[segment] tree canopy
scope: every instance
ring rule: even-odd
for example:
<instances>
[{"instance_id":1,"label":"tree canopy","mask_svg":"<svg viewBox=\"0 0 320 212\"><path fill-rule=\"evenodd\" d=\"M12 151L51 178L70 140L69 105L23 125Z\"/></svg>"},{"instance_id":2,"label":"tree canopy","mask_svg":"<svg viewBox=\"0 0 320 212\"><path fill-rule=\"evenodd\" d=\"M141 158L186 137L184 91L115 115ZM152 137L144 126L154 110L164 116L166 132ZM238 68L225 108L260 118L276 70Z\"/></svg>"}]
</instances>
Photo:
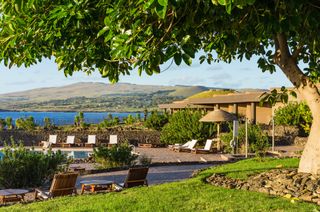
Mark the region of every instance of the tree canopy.
<instances>
[{"instance_id":1,"label":"tree canopy","mask_svg":"<svg viewBox=\"0 0 320 212\"><path fill-rule=\"evenodd\" d=\"M54 56L59 69L64 71L67 76L76 71L83 71L89 74L96 69L105 77L114 82L118 81L121 74L129 74L133 68L137 68L140 74L145 71L149 75L160 72L159 66L172 59L178 66L183 62L190 65L197 51L203 50L204 54L200 58L200 62L217 62L221 61L230 62L236 59L241 60L245 58L250 60L254 54L259 57L258 64L262 71L274 72L276 65L280 68L296 88L302 99L306 100L312 114L313 121L308 141L300 162L299 171L320 174L320 130L320 95L319 91L320 67L320 0L170 0L15 0L0 0L0 59L6 66L21 65L29 66L47 58ZM299 61L308 65L303 71L299 66Z\"/></svg>"},{"instance_id":2,"label":"tree canopy","mask_svg":"<svg viewBox=\"0 0 320 212\"><path fill-rule=\"evenodd\" d=\"M255 0L197 0L193 1L185 0L60 0L56 1L46 0L13 0L9 1L1 0L0 60L10 67L14 65L27 67L40 61L44 58L54 56L59 69L64 71L67 76L76 71L83 71L89 73L97 69L103 77L107 77L112 81L118 81L120 74L129 74L132 69L137 67L140 73L144 71L149 75L160 72L159 65L173 59L178 66L182 63L191 64L196 52L203 49L205 54L200 57L200 61L209 63L221 61L230 62L236 59L249 59L254 55L259 56L258 65L263 71L275 72L277 49L281 47L283 42L296 61L302 61L309 65L304 74L315 80L319 79L320 37L320 2L316 0L311 1L299 0L273 0L269 1Z\"/></svg>"}]
</instances>

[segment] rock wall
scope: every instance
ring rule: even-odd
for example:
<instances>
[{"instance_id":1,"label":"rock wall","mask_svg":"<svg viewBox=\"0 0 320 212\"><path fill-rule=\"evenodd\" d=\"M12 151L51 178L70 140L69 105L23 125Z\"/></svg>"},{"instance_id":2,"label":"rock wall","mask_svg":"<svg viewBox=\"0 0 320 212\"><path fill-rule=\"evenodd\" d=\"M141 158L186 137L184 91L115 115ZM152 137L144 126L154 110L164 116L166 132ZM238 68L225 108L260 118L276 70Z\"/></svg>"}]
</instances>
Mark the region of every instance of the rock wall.
<instances>
[{"instance_id":1,"label":"rock wall","mask_svg":"<svg viewBox=\"0 0 320 212\"><path fill-rule=\"evenodd\" d=\"M297 127L293 126L275 126L275 145L291 145L295 143L295 138L301 134L301 133ZM270 138L271 138L272 134L272 127L268 125L263 125L265 126L262 126L263 131L267 133Z\"/></svg>"},{"instance_id":2,"label":"rock wall","mask_svg":"<svg viewBox=\"0 0 320 212\"><path fill-rule=\"evenodd\" d=\"M247 180L235 179L227 177L223 174L214 174L210 177L206 179L207 182L215 186L221 186L226 188L247 190L260 192L278 196L283 196L289 198L293 198L293 200L300 200L317 203L320 206L320 175L313 175L305 173L298 173L296 169L275 169L255 175L249 177Z\"/></svg>"},{"instance_id":3,"label":"rock wall","mask_svg":"<svg viewBox=\"0 0 320 212\"><path fill-rule=\"evenodd\" d=\"M49 135L58 134L58 142L66 142L67 135L75 135L75 143L87 143L87 135L96 135L98 143L109 143L109 135L118 135L118 142L121 143L127 141L132 144L137 145L137 143L143 143L160 144L160 132L156 131L142 130L123 130L109 129L111 130L95 131L82 130L80 131L71 131L55 130L51 131L41 130L28 131L20 130L8 130L0 131L0 145L4 145L4 142L9 142L11 137L16 141L22 141L26 147L27 146L38 145L40 141L48 140Z\"/></svg>"}]
</instances>

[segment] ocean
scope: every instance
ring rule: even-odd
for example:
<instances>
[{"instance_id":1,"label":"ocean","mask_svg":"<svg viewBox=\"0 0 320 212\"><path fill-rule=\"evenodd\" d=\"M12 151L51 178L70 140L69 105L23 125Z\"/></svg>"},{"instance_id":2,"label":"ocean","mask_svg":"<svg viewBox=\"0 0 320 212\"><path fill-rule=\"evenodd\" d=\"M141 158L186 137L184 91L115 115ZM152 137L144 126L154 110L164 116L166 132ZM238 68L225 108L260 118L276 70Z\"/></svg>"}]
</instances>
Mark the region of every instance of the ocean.
<instances>
[{"instance_id":1,"label":"ocean","mask_svg":"<svg viewBox=\"0 0 320 212\"><path fill-rule=\"evenodd\" d=\"M79 113L77 112L26 112L6 111L0 111L0 117L1 119L5 119L7 117L11 117L13 120L13 124L17 118L26 118L32 116L34 119L36 124L42 126L43 126L44 120L45 116L46 117L50 118L53 124L58 126L61 125L69 125L74 123L74 117ZM133 112L84 112L84 118L86 123L94 124L99 123L109 116L107 115L110 114L114 117L119 117L120 121L121 120L126 117L130 114L136 117L139 113ZM143 113L141 113L140 112L141 118L143 117Z\"/></svg>"}]
</instances>

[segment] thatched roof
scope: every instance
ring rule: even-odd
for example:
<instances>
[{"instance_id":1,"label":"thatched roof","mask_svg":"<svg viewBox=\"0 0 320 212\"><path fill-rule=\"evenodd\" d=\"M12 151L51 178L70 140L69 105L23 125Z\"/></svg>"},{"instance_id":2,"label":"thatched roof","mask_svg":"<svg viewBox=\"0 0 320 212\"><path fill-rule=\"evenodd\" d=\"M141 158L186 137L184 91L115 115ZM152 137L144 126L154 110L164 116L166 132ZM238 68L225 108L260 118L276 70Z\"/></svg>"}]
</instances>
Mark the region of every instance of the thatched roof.
<instances>
[{"instance_id":1,"label":"thatched roof","mask_svg":"<svg viewBox=\"0 0 320 212\"><path fill-rule=\"evenodd\" d=\"M237 120L237 117L235 115L220 109L215 109L215 110L210 112L200 119L200 122L217 122L230 121Z\"/></svg>"}]
</instances>

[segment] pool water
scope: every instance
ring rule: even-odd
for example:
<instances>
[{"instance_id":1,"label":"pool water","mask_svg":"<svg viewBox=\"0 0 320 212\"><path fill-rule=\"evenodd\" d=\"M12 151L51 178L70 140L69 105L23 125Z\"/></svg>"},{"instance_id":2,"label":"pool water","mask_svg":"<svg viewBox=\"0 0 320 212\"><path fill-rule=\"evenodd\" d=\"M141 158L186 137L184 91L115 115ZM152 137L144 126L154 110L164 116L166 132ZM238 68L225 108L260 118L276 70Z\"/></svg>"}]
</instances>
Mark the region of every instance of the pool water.
<instances>
[{"instance_id":1,"label":"pool water","mask_svg":"<svg viewBox=\"0 0 320 212\"><path fill-rule=\"evenodd\" d=\"M83 159L88 158L91 154L92 156L93 152L87 151L60 151L65 154L66 154L68 158L79 159ZM4 154L1 151L0 153L0 158L1 160Z\"/></svg>"},{"instance_id":2,"label":"pool water","mask_svg":"<svg viewBox=\"0 0 320 212\"><path fill-rule=\"evenodd\" d=\"M66 154L68 158L79 159L83 159L88 158L91 154L92 156L92 152L84 151L60 151L65 154Z\"/></svg>"}]
</instances>

